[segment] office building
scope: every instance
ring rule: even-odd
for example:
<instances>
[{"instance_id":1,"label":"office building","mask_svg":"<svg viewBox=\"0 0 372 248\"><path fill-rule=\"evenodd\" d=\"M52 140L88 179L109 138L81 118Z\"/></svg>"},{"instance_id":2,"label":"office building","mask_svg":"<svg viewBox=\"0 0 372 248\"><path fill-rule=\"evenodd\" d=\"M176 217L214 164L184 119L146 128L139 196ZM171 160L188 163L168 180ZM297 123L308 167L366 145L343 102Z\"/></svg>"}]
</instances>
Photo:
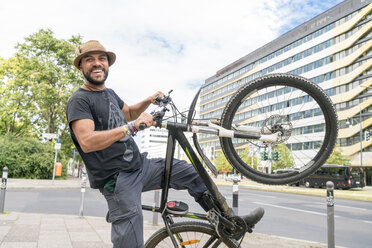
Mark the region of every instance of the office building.
<instances>
[{"instance_id":1,"label":"office building","mask_svg":"<svg viewBox=\"0 0 372 248\"><path fill-rule=\"evenodd\" d=\"M372 50L372 5L371 0L347 0L291 30L274 40L219 70L205 81L200 94L200 115L201 119L219 118L227 102L235 91L243 85L256 78L271 73L283 72L300 75L310 79L324 89L331 98L337 110L339 121L339 128L338 145L342 149L342 153L350 158L352 165L372 166L372 139L366 140L367 131L372 132ZM199 140L206 153L212 154L214 150L220 149L218 137L201 133ZM309 147L304 144L296 144L296 149L313 149L313 143ZM303 127L299 134L304 130L308 132L317 132L313 127ZM249 118L247 114L241 118Z\"/></svg>"}]
</instances>

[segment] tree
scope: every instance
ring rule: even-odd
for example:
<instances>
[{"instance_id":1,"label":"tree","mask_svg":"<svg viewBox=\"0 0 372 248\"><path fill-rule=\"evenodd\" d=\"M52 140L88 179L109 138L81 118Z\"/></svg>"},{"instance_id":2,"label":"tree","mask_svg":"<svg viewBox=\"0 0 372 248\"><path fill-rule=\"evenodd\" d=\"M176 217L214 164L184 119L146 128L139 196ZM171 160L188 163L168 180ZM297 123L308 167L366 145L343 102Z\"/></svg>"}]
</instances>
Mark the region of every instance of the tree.
<instances>
[{"instance_id":1,"label":"tree","mask_svg":"<svg viewBox=\"0 0 372 248\"><path fill-rule=\"evenodd\" d=\"M7 60L0 59L0 134L10 134L16 136L32 134L33 129L30 112L34 107L32 103L32 98L28 91L28 81L22 75L23 70L19 65L24 62L19 58L14 57Z\"/></svg>"},{"instance_id":2,"label":"tree","mask_svg":"<svg viewBox=\"0 0 372 248\"><path fill-rule=\"evenodd\" d=\"M225 157L222 151L218 151L214 163L216 167L217 170L220 171L225 170L226 172L230 172L232 171L232 167Z\"/></svg>"},{"instance_id":3,"label":"tree","mask_svg":"<svg viewBox=\"0 0 372 248\"><path fill-rule=\"evenodd\" d=\"M59 133L65 145L61 148L69 150L73 144L68 136L68 126L66 125L65 108L68 99L71 95L79 86L82 79L82 75L73 65L75 46L82 44L80 36L73 36L68 40L58 39L53 36L53 32L48 29L43 29L25 38L24 42L16 45L16 54L8 60L0 59L0 134L6 133L18 136L34 134L32 135L36 136L42 133Z\"/></svg>"},{"instance_id":4,"label":"tree","mask_svg":"<svg viewBox=\"0 0 372 248\"><path fill-rule=\"evenodd\" d=\"M277 151L275 152L279 152L279 160L274 162L272 165L272 170L282 169L285 168L289 168L294 166L294 160L292 156L291 157L291 152L288 147L284 144L278 144L272 151L272 152Z\"/></svg>"},{"instance_id":5,"label":"tree","mask_svg":"<svg viewBox=\"0 0 372 248\"><path fill-rule=\"evenodd\" d=\"M240 155L241 159L249 166L255 169L257 169L257 157L255 154L253 157L253 161L252 160L252 156L248 156L251 155L250 152L250 148L248 147L246 147L242 152ZM253 162L253 164L251 163Z\"/></svg>"},{"instance_id":6,"label":"tree","mask_svg":"<svg viewBox=\"0 0 372 248\"><path fill-rule=\"evenodd\" d=\"M337 145L336 145L332 153L326 162L326 164L331 164L346 165L350 165L350 159L342 154L342 152L341 148Z\"/></svg>"}]
</instances>

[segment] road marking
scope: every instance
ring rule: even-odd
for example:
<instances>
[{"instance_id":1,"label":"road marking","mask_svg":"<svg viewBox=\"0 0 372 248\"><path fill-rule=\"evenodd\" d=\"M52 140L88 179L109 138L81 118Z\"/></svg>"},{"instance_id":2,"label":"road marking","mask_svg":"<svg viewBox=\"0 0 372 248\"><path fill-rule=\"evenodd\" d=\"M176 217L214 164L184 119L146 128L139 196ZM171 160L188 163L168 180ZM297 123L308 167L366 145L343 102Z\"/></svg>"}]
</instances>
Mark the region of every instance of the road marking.
<instances>
[{"instance_id":1,"label":"road marking","mask_svg":"<svg viewBox=\"0 0 372 248\"><path fill-rule=\"evenodd\" d=\"M357 207L353 207L342 205L338 205L340 204L335 203L335 207L349 208L352 209L364 211L367 211L368 209L361 208Z\"/></svg>"},{"instance_id":2,"label":"road marking","mask_svg":"<svg viewBox=\"0 0 372 248\"><path fill-rule=\"evenodd\" d=\"M247 195L257 196L261 197L272 198L279 198L275 196L268 196L259 194L249 193L244 193L246 192L242 193L242 194Z\"/></svg>"},{"instance_id":3,"label":"road marking","mask_svg":"<svg viewBox=\"0 0 372 248\"><path fill-rule=\"evenodd\" d=\"M302 212L312 214L324 216L327 216L327 214L323 213L321 213L313 211L299 209L288 207L287 207L276 205L266 203L256 202L252 202L259 205L264 205L278 208L294 211ZM340 217L335 215L334 217Z\"/></svg>"},{"instance_id":4,"label":"road marking","mask_svg":"<svg viewBox=\"0 0 372 248\"><path fill-rule=\"evenodd\" d=\"M354 210L368 211L368 209L356 207L353 207L344 205L340 205L336 203L334 204L335 208L339 208L339 207L343 208L356 209ZM322 205L325 205L326 207L327 203L326 202L322 203L318 202L312 202L314 203Z\"/></svg>"}]
</instances>

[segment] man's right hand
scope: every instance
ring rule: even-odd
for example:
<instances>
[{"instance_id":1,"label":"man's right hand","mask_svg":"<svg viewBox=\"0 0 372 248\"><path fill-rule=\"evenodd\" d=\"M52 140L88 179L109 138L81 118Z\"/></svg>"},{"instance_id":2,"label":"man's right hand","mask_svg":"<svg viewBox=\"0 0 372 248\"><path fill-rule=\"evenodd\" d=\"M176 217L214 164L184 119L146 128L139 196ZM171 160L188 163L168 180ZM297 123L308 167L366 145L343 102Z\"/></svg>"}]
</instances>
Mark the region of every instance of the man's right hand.
<instances>
[{"instance_id":1,"label":"man's right hand","mask_svg":"<svg viewBox=\"0 0 372 248\"><path fill-rule=\"evenodd\" d=\"M143 112L136 120L134 124L137 130L141 130L140 128L140 124L145 124L146 126L146 128L148 128L155 125L157 123L153 120L153 116L147 113Z\"/></svg>"}]
</instances>

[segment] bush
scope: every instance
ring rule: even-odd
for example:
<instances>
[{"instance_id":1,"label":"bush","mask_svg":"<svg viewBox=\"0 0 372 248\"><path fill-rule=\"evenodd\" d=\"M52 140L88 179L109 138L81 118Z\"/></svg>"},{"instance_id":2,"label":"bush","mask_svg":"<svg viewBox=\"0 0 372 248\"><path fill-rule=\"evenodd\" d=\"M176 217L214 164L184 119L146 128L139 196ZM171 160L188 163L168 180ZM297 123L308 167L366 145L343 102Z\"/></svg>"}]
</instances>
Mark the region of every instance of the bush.
<instances>
[{"instance_id":1,"label":"bush","mask_svg":"<svg viewBox=\"0 0 372 248\"><path fill-rule=\"evenodd\" d=\"M8 167L8 174L10 178L44 179L52 179L53 167L55 151L51 142L41 143L37 138L23 137L16 137L7 135L7 136L0 136L0 167L1 169L6 166Z\"/></svg>"}]
</instances>

